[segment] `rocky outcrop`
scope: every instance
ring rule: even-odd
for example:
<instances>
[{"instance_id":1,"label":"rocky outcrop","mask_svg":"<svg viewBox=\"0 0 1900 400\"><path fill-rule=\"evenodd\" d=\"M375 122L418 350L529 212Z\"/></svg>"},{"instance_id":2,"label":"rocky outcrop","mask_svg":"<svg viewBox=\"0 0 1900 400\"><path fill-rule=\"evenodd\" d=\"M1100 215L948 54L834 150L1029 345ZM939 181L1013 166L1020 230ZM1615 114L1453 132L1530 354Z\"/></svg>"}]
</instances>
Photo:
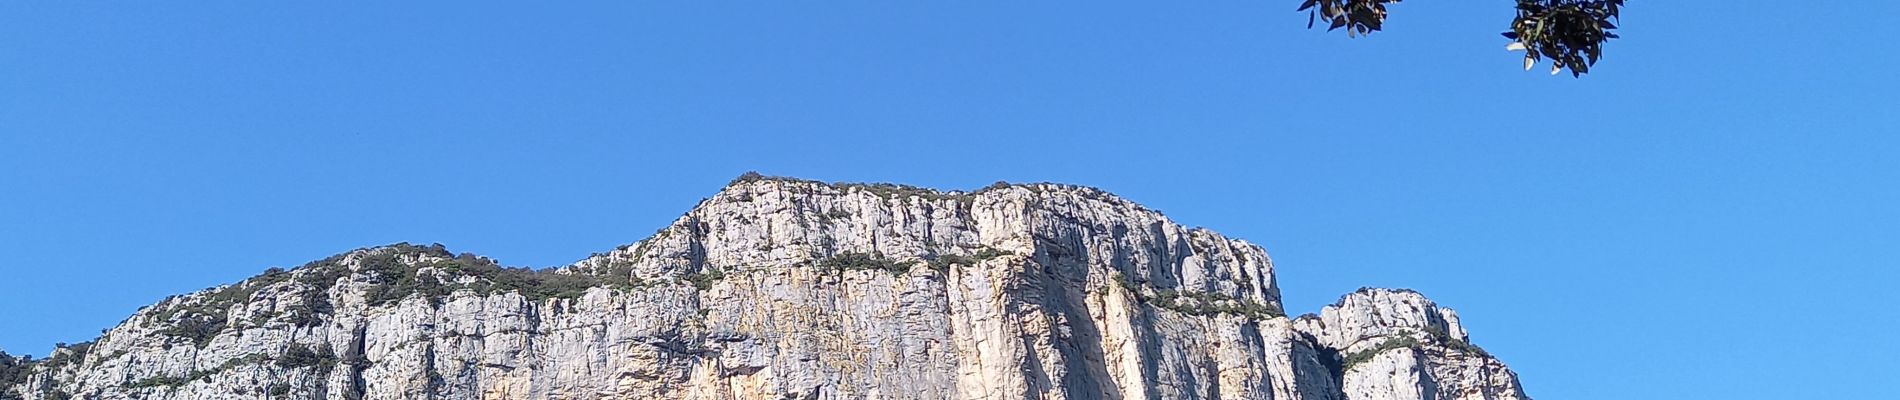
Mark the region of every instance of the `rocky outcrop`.
<instances>
[{"instance_id":1,"label":"rocky outcrop","mask_svg":"<svg viewBox=\"0 0 1900 400\"><path fill-rule=\"evenodd\" d=\"M1323 308L1320 314L1302 316L1294 322L1298 330L1314 338L1322 346L1339 351L1341 364L1338 374L1343 392L1351 399L1527 400L1514 372L1477 346L1472 345L1455 312L1441 307L1414 291L1366 288L1344 296L1339 302Z\"/></svg>"},{"instance_id":2,"label":"rocky outcrop","mask_svg":"<svg viewBox=\"0 0 1900 400\"><path fill-rule=\"evenodd\" d=\"M1161 214L1096 189L1052 184L998 185L972 192L945 192L888 184L831 184L748 174L647 239L550 270L513 269L437 246L394 245L353 251L286 271L273 270L247 281L168 299L143 309L92 343L65 348L3 384L0 398L177 399L570 399L574 398L771 399L1523 399L1514 374L1469 343L1454 314L1409 291L1361 290L1313 317L1285 318L1270 257L1257 245L1172 223Z\"/></svg>"}]
</instances>

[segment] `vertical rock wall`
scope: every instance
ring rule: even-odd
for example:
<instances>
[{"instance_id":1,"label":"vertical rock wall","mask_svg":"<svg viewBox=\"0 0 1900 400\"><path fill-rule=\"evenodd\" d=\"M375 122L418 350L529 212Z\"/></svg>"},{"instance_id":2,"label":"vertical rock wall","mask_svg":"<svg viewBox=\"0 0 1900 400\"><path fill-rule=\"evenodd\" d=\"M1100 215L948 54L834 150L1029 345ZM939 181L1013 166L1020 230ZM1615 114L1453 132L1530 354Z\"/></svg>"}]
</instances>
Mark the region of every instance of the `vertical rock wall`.
<instances>
[{"instance_id":1,"label":"vertical rock wall","mask_svg":"<svg viewBox=\"0 0 1900 400\"><path fill-rule=\"evenodd\" d=\"M169 399L553 399L598 398L678 399L1523 399L1513 373L1466 342L1455 315L1410 292L1356 292L1317 316L1291 320L1283 316L1271 261L1259 246L1200 229L1183 228L1151 210L1095 189L1052 184L1000 185L972 193L942 192L896 185L836 185L780 178L744 177L653 236L554 271L535 274L480 268L437 247L393 246L354 251L299 268L164 301L142 310L64 363L43 363L8 393L24 398ZM1420 344L1378 352L1367 361L1344 368L1345 354L1372 349L1391 337L1416 337Z\"/></svg>"}]
</instances>

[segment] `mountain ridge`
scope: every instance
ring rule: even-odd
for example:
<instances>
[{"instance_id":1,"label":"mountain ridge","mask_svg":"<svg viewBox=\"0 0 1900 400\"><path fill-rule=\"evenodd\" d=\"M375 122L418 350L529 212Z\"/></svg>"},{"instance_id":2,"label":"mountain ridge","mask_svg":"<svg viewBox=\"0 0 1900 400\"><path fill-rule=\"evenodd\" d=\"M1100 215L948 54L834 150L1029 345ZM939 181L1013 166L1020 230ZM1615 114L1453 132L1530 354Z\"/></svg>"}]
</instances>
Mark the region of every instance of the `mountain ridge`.
<instances>
[{"instance_id":1,"label":"mountain ridge","mask_svg":"<svg viewBox=\"0 0 1900 400\"><path fill-rule=\"evenodd\" d=\"M0 374L0 398L470 398L1015 398L1273 398L1277 399L1524 398L1514 373L1470 343L1454 313L1406 290L1361 289L1316 314L1289 319L1282 309L1271 260L1259 246L1200 228L1184 228L1149 208L1099 189L1063 184L998 184L965 193L893 184L828 183L747 173L651 236L563 266L537 270L503 267L490 258L404 243L353 250L287 270L272 270L239 282L166 299L141 309L93 342L63 348L19 373Z\"/></svg>"}]
</instances>

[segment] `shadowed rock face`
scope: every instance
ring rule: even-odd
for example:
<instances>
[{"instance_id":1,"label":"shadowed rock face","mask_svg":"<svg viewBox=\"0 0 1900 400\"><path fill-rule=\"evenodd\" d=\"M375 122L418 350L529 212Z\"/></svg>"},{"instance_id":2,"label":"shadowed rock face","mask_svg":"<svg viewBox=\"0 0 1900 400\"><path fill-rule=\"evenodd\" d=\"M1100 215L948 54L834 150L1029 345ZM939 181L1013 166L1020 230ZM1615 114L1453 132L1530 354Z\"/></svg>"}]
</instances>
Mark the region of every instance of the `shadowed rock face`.
<instances>
[{"instance_id":1,"label":"shadowed rock face","mask_svg":"<svg viewBox=\"0 0 1900 400\"><path fill-rule=\"evenodd\" d=\"M358 250L235 284L168 299L141 310L88 346L71 346L30 367L0 398L197 399L566 399L577 398L692 399L1525 399L1513 372L1469 343L1456 315L1413 292L1369 289L1350 294L1318 314L1291 320L1283 315L1271 260L1258 245L1174 224L1159 213L1095 189L1054 184L1000 185L973 192L942 192L896 185L833 184L747 175L647 239L549 271L503 269L480 257L452 254L437 246L396 245Z\"/></svg>"}]
</instances>

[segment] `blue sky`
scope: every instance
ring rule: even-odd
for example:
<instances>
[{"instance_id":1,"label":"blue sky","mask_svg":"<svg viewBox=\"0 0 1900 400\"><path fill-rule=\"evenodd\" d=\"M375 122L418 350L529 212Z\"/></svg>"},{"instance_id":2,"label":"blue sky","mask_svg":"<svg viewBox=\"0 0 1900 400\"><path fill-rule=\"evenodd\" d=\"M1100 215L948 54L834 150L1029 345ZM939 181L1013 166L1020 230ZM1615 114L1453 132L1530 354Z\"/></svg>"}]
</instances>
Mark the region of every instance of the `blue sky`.
<instances>
[{"instance_id":1,"label":"blue sky","mask_svg":"<svg viewBox=\"0 0 1900 400\"><path fill-rule=\"evenodd\" d=\"M1891 292L1900 242L1900 125L1894 94L1894 2L1632 2L1603 62L1583 80L1521 72L1499 33L1511 18L1510 2L1418 1L1396 5L1387 31L1364 40L1307 28L1295 1L1019 3L1015 2L563 2L560 6L477 2L176 3L0 2L0 350L44 355L54 342L81 342L155 300L360 247L410 240L489 255L513 265L552 266L638 240L746 170L834 181L894 181L943 188L976 188L998 180L1067 182L1101 187L1166 212L1179 221L1262 243L1275 257L1289 309L1309 312L1360 286L1411 287L1461 311L1479 344L1506 360L1538 399L1867 398L1890 396L1900 357Z\"/></svg>"}]
</instances>

